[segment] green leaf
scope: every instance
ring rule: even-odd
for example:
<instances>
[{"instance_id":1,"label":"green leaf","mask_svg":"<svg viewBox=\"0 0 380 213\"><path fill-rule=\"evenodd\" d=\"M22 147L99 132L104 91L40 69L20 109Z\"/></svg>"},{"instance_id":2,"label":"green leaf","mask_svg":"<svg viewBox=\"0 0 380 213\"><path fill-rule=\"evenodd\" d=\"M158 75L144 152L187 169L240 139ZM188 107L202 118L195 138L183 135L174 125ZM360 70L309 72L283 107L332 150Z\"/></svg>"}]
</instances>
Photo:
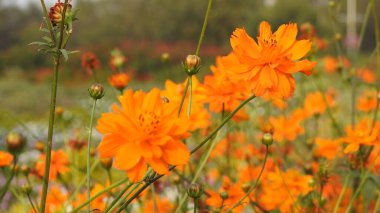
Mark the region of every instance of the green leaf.
<instances>
[{"instance_id":1,"label":"green leaf","mask_svg":"<svg viewBox=\"0 0 380 213\"><path fill-rule=\"evenodd\" d=\"M64 49L60 49L60 51L62 54L66 62L67 60L68 62L68 54L67 50Z\"/></svg>"},{"instance_id":2,"label":"green leaf","mask_svg":"<svg viewBox=\"0 0 380 213\"><path fill-rule=\"evenodd\" d=\"M41 26L39 30L43 32L49 33L51 32L47 29L42 27Z\"/></svg>"},{"instance_id":3,"label":"green leaf","mask_svg":"<svg viewBox=\"0 0 380 213\"><path fill-rule=\"evenodd\" d=\"M41 46L46 45L44 46L49 46L49 44L44 42L40 42L36 41L37 42L32 42L27 45L37 45Z\"/></svg>"},{"instance_id":4,"label":"green leaf","mask_svg":"<svg viewBox=\"0 0 380 213\"><path fill-rule=\"evenodd\" d=\"M46 41L50 43L52 42L51 38L47 36L43 36L42 38Z\"/></svg>"},{"instance_id":5,"label":"green leaf","mask_svg":"<svg viewBox=\"0 0 380 213\"><path fill-rule=\"evenodd\" d=\"M81 52L78 50L74 50L76 51L69 51L68 55L69 54L73 54Z\"/></svg>"}]
</instances>

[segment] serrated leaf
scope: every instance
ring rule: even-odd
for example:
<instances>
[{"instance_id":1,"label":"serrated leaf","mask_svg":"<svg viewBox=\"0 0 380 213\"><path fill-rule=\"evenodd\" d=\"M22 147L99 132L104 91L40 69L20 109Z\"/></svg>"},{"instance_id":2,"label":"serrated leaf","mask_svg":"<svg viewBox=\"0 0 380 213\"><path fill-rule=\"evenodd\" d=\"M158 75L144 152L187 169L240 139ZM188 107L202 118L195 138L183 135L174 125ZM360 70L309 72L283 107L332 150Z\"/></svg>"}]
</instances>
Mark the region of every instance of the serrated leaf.
<instances>
[{"instance_id":1,"label":"serrated leaf","mask_svg":"<svg viewBox=\"0 0 380 213\"><path fill-rule=\"evenodd\" d=\"M68 62L68 54L67 50L64 49L60 49L60 51L62 54L66 62L67 60Z\"/></svg>"}]
</instances>

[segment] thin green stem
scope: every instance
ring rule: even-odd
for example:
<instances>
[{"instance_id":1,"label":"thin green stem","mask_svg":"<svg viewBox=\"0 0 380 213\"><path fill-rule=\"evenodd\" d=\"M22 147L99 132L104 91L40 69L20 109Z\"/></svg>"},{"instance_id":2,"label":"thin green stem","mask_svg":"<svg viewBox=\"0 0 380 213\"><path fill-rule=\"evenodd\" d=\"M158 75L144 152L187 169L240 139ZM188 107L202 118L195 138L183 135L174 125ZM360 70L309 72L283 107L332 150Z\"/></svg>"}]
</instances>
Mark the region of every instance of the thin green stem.
<instances>
[{"instance_id":1,"label":"thin green stem","mask_svg":"<svg viewBox=\"0 0 380 213\"><path fill-rule=\"evenodd\" d=\"M126 185L120 192L117 196L111 203L104 212L107 213L113 210L113 208L115 205L121 198L124 194L133 184L134 183L130 183Z\"/></svg>"},{"instance_id":2,"label":"thin green stem","mask_svg":"<svg viewBox=\"0 0 380 213\"><path fill-rule=\"evenodd\" d=\"M187 93L189 86L189 79L188 79L185 87L183 93L179 107L178 112L178 117L179 117L184 103Z\"/></svg>"},{"instance_id":3,"label":"thin green stem","mask_svg":"<svg viewBox=\"0 0 380 213\"><path fill-rule=\"evenodd\" d=\"M90 183L91 179L90 175L91 171L91 148L92 130L93 120L95 112L96 105L97 99L94 98L93 101L93 105L91 113L89 129L88 137L87 150L87 170L86 174L87 180L87 199L90 199L91 195L91 185ZM91 202L89 202L87 208L88 212L92 211L91 210Z\"/></svg>"},{"instance_id":4,"label":"thin green stem","mask_svg":"<svg viewBox=\"0 0 380 213\"><path fill-rule=\"evenodd\" d=\"M342 189L340 193L336 204L335 205L333 213L337 213L338 211L343 198L346 190L348 186L351 175L351 172L346 178Z\"/></svg>"},{"instance_id":5,"label":"thin green stem","mask_svg":"<svg viewBox=\"0 0 380 213\"><path fill-rule=\"evenodd\" d=\"M17 157L15 157L14 160L12 169L10 174L4 186L1 190L0 195L0 204L2 200L7 192L9 187L16 172Z\"/></svg>"},{"instance_id":6,"label":"thin green stem","mask_svg":"<svg viewBox=\"0 0 380 213\"><path fill-rule=\"evenodd\" d=\"M190 117L192 104L192 77L191 74L188 78L189 86L189 92L188 107L188 117Z\"/></svg>"},{"instance_id":7,"label":"thin green stem","mask_svg":"<svg viewBox=\"0 0 380 213\"><path fill-rule=\"evenodd\" d=\"M153 212L156 213L157 211L157 205L156 201L155 194L154 184L153 184L150 186L152 195L153 208Z\"/></svg>"},{"instance_id":8,"label":"thin green stem","mask_svg":"<svg viewBox=\"0 0 380 213\"><path fill-rule=\"evenodd\" d=\"M54 125L55 111L57 91L58 79L58 73L60 62L61 53L57 50L57 55L54 56L54 68L52 84L50 109L48 133L48 140L46 146L46 155L44 172L42 193L40 205L40 213L45 213L45 208L49 181L50 167L51 159L51 155L53 136ZM62 44L63 39L64 23L66 12L68 5L68 0L65 0L62 17L60 38L58 46L58 50L60 49ZM46 10L46 8L43 1L41 0L41 4L43 5L44 10ZM48 14L44 12L46 18L48 18L46 15ZM51 38L54 39L54 33Z\"/></svg>"},{"instance_id":9,"label":"thin green stem","mask_svg":"<svg viewBox=\"0 0 380 213\"><path fill-rule=\"evenodd\" d=\"M146 182L143 187L141 187L134 195L133 194L131 198L120 207L116 213L120 213L122 210L127 208L130 203L131 202L143 191L151 184L147 184L150 182ZM125 200L136 188L137 190L137 187L141 184L136 184L132 189L130 192L125 195L123 200ZM122 201L121 199L120 202L118 202L119 205L121 201ZM117 206L116 204L115 206Z\"/></svg>"},{"instance_id":10,"label":"thin green stem","mask_svg":"<svg viewBox=\"0 0 380 213\"><path fill-rule=\"evenodd\" d=\"M209 14L211 10L212 0L209 0L208 3L208 5L206 11L204 20L200 36L197 47L195 54L196 55L198 56L200 51L200 49L204 36L207 25Z\"/></svg>"},{"instance_id":11,"label":"thin green stem","mask_svg":"<svg viewBox=\"0 0 380 213\"><path fill-rule=\"evenodd\" d=\"M32 200L30 196L30 194L27 194L28 199L34 212L35 213L39 212L38 211Z\"/></svg>"},{"instance_id":12,"label":"thin green stem","mask_svg":"<svg viewBox=\"0 0 380 213\"><path fill-rule=\"evenodd\" d=\"M229 209L225 212L232 212L233 209L242 204L241 203L241 202L250 195L251 192L255 189L258 184L264 170L267 160L269 152L269 147L270 146L266 145L266 151L262 167L258 176L254 184L254 185L251 186L244 196Z\"/></svg>"},{"instance_id":13,"label":"thin green stem","mask_svg":"<svg viewBox=\"0 0 380 213\"><path fill-rule=\"evenodd\" d=\"M107 187L100 191L89 199L80 205L71 212L74 213L79 211L84 207L90 202L97 198L98 197L114 188L118 187L119 186L125 182L128 181L128 177L125 178Z\"/></svg>"},{"instance_id":14,"label":"thin green stem","mask_svg":"<svg viewBox=\"0 0 380 213\"><path fill-rule=\"evenodd\" d=\"M378 192L378 197L376 202L375 205L373 212L374 213L379 212L380 206L380 189Z\"/></svg>"},{"instance_id":15,"label":"thin green stem","mask_svg":"<svg viewBox=\"0 0 380 213\"><path fill-rule=\"evenodd\" d=\"M196 211L197 207L197 200L199 199L194 198L194 204L193 213L194 213L198 212Z\"/></svg>"},{"instance_id":16,"label":"thin green stem","mask_svg":"<svg viewBox=\"0 0 380 213\"><path fill-rule=\"evenodd\" d=\"M55 40L56 40L53 29L53 26L48 15L46 7L44 0L40 0L41 5L43 10L45 21L47 25L48 29L50 33L50 36L55 46Z\"/></svg>"}]
</instances>

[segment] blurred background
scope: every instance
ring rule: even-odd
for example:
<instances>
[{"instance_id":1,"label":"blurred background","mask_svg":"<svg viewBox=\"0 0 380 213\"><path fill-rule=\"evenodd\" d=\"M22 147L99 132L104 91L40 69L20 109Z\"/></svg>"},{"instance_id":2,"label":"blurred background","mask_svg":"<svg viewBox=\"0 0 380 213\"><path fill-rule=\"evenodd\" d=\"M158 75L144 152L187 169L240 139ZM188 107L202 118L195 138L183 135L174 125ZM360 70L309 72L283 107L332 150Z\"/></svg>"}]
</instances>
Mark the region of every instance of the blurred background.
<instances>
[{"instance_id":1,"label":"blurred background","mask_svg":"<svg viewBox=\"0 0 380 213\"><path fill-rule=\"evenodd\" d=\"M133 73L132 89L149 88L154 86L163 87L165 79L171 79L177 82L185 80L185 74L181 69L181 62L187 54L194 53L203 22L207 1L201 0L73 0L73 9L79 8L78 16L79 21L75 22L73 34L67 49L72 50L80 50L80 52L71 56L68 62L63 65L59 76L58 104L66 108L76 108L81 101L88 99L87 89L93 81L81 66L81 55L88 51L94 52L101 61L101 67L98 71L102 83L107 84L107 78L111 73L108 62L113 48L119 48L128 59L126 71ZM4 128L14 125L17 119L30 120L42 119L46 121L50 97L50 84L52 61L50 56L37 51L38 47L27 44L39 40L44 34L39 30L43 16L39 0L0 0L0 121ZM254 38L260 21L267 20L275 30L279 25L290 22L296 22L300 25L307 22L315 26L318 36L326 40L327 47L321 54L337 55L334 46L329 44L338 31L345 40L347 28L347 4L354 4L353 21L354 31L359 31L363 22L368 0L345 0L341 1L309 0L214 0L203 44L201 50L202 63L201 76L209 72L209 65L215 63L215 56L227 54L230 50L229 38L235 27L244 27ZM371 17L365 32L361 52L363 57L374 49L374 25ZM162 56L165 52L171 56L169 62L162 62ZM54 1L50 0L46 2L48 8L54 5ZM113 95L113 88L108 88L108 94ZM377 11L380 11L380 4L376 1ZM333 2L335 6L333 10L330 9Z\"/></svg>"}]
</instances>

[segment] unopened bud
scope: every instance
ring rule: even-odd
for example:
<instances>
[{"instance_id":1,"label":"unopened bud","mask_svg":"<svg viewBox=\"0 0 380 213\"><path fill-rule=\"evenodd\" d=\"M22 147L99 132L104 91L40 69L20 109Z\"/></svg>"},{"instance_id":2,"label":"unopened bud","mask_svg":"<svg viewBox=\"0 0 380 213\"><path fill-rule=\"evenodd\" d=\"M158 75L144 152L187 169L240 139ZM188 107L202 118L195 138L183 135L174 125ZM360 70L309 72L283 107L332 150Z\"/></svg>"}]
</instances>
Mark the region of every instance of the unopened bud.
<instances>
[{"instance_id":1,"label":"unopened bud","mask_svg":"<svg viewBox=\"0 0 380 213\"><path fill-rule=\"evenodd\" d=\"M26 184L25 184L21 186L21 191L27 195L30 195L32 191L32 189L30 185Z\"/></svg>"},{"instance_id":2,"label":"unopened bud","mask_svg":"<svg viewBox=\"0 0 380 213\"><path fill-rule=\"evenodd\" d=\"M20 167L20 171L26 176L29 175L30 170L29 166L25 165L23 165Z\"/></svg>"},{"instance_id":3,"label":"unopened bud","mask_svg":"<svg viewBox=\"0 0 380 213\"><path fill-rule=\"evenodd\" d=\"M186 71L188 75L193 75L197 73L198 73L200 67L201 59L196 55L188 55L186 58L184 66L185 66L185 71Z\"/></svg>"},{"instance_id":4,"label":"unopened bud","mask_svg":"<svg viewBox=\"0 0 380 213\"><path fill-rule=\"evenodd\" d=\"M166 63L170 61L170 54L166 52L162 54L161 57L161 61L164 63Z\"/></svg>"},{"instance_id":5,"label":"unopened bud","mask_svg":"<svg viewBox=\"0 0 380 213\"><path fill-rule=\"evenodd\" d=\"M107 170L109 170L112 166L113 161L112 158L101 158L100 161L101 165Z\"/></svg>"},{"instance_id":6,"label":"unopened bud","mask_svg":"<svg viewBox=\"0 0 380 213\"><path fill-rule=\"evenodd\" d=\"M334 35L334 39L337 41L341 41L342 39L342 35L339 33L337 33Z\"/></svg>"},{"instance_id":7,"label":"unopened bud","mask_svg":"<svg viewBox=\"0 0 380 213\"><path fill-rule=\"evenodd\" d=\"M201 184L196 183L192 183L188 188L187 192L189 197L196 199L200 197L203 193L204 189L203 190L203 185Z\"/></svg>"},{"instance_id":8,"label":"unopened bud","mask_svg":"<svg viewBox=\"0 0 380 213\"><path fill-rule=\"evenodd\" d=\"M62 116L64 112L64 108L59 106L58 105L55 109L55 115L58 117L62 117Z\"/></svg>"},{"instance_id":9,"label":"unopened bud","mask_svg":"<svg viewBox=\"0 0 380 213\"><path fill-rule=\"evenodd\" d=\"M250 187L251 187L249 183L243 183L245 184L241 184L243 185L241 186L243 191L247 193L249 191Z\"/></svg>"},{"instance_id":10,"label":"unopened bud","mask_svg":"<svg viewBox=\"0 0 380 213\"><path fill-rule=\"evenodd\" d=\"M91 97L96 100L99 99L100 99L104 96L105 92L104 93L104 88L101 84L97 83L92 85L91 86L88 90Z\"/></svg>"},{"instance_id":11,"label":"unopened bud","mask_svg":"<svg viewBox=\"0 0 380 213\"><path fill-rule=\"evenodd\" d=\"M44 152L44 142L40 141L37 141L35 145L35 149L41 152L41 153Z\"/></svg>"},{"instance_id":12,"label":"unopened bud","mask_svg":"<svg viewBox=\"0 0 380 213\"><path fill-rule=\"evenodd\" d=\"M22 150L26 143L26 138L22 135L20 133L14 132L12 132L7 135L6 140L7 147L9 151L15 153L15 152L19 152Z\"/></svg>"},{"instance_id":13,"label":"unopened bud","mask_svg":"<svg viewBox=\"0 0 380 213\"><path fill-rule=\"evenodd\" d=\"M229 196L227 192L224 191L220 193L220 197L224 200L228 198Z\"/></svg>"},{"instance_id":14,"label":"unopened bud","mask_svg":"<svg viewBox=\"0 0 380 213\"><path fill-rule=\"evenodd\" d=\"M262 137L262 144L267 145L265 146L270 146L273 142L273 135L270 133L264 133Z\"/></svg>"}]
</instances>

